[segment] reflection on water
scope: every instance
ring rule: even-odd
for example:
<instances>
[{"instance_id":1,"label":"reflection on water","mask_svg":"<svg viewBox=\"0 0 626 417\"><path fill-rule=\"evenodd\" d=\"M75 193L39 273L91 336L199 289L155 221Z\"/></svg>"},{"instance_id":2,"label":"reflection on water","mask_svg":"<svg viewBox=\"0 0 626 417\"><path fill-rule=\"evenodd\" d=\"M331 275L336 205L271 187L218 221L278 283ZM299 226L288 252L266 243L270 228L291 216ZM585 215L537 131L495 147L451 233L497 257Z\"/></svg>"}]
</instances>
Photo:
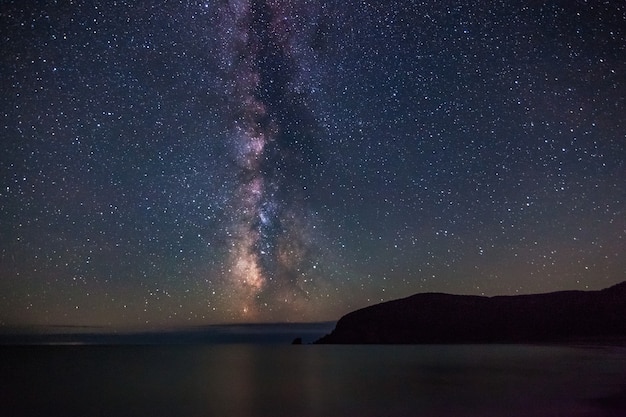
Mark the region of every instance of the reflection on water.
<instances>
[{"instance_id":1,"label":"reflection on water","mask_svg":"<svg viewBox=\"0 0 626 417\"><path fill-rule=\"evenodd\" d=\"M0 415L23 416L57 415L62 416L410 416L516 416L613 416L626 415L626 352L622 349L587 349L509 345L439 346L316 346L189 345L185 346L37 346L0 348L0 373L3 381L0 390Z\"/></svg>"}]
</instances>

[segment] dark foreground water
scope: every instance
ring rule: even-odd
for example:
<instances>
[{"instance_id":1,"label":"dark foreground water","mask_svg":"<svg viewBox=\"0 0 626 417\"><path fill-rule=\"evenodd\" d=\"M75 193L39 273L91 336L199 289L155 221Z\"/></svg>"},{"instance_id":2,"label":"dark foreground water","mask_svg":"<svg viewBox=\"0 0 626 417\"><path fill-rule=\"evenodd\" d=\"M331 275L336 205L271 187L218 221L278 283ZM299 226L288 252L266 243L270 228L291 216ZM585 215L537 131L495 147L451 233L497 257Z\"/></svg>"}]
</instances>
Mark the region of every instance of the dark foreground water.
<instances>
[{"instance_id":1,"label":"dark foreground water","mask_svg":"<svg viewBox=\"0 0 626 417\"><path fill-rule=\"evenodd\" d=\"M512 345L426 346L295 346L257 345L99 346L0 346L0 416L303 416L626 416L626 350L618 348L593 349Z\"/></svg>"}]
</instances>

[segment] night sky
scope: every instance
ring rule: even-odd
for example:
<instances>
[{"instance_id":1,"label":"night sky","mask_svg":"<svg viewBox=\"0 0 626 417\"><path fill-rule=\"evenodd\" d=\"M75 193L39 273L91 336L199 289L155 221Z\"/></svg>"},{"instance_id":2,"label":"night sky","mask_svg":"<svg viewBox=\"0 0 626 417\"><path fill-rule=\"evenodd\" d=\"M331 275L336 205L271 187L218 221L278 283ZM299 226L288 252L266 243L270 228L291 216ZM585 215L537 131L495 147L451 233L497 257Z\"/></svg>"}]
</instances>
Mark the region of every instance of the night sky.
<instances>
[{"instance_id":1,"label":"night sky","mask_svg":"<svg viewBox=\"0 0 626 417\"><path fill-rule=\"evenodd\" d=\"M17 1L0 2L0 326L69 325L165 327L240 322L296 322L334 320L355 308L420 292L497 295L603 288L626 279L626 11L624 1L392 1L263 0Z\"/></svg>"}]
</instances>

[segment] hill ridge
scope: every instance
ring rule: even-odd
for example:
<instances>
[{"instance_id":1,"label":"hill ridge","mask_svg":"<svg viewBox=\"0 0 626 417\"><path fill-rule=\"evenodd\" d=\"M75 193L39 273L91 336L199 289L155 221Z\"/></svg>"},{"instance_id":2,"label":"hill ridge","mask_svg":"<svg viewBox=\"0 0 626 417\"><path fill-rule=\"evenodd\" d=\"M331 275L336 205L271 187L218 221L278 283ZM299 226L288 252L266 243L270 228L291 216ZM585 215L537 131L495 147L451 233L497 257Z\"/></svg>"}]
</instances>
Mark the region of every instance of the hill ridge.
<instances>
[{"instance_id":1,"label":"hill ridge","mask_svg":"<svg viewBox=\"0 0 626 417\"><path fill-rule=\"evenodd\" d=\"M572 290L535 294L486 296L439 293L419 293L356 310L345 315L338 321L334 330L316 342L322 344L400 344L455 343L565 343L606 342L623 344L626 339L626 281L601 290L588 291Z\"/></svg>"}]
</instances>

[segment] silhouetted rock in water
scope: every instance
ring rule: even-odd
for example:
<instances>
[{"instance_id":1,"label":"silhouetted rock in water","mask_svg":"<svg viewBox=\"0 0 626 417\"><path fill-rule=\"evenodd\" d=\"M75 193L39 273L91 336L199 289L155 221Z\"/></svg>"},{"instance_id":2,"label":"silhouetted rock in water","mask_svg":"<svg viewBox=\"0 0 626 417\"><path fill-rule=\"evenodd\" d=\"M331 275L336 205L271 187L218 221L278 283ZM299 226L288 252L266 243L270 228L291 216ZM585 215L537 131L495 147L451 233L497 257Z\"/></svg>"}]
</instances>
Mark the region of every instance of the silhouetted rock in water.
<instances>
[{"instance_id":1,"label":"silhouetted rock in water","mask_svg":"<svg viewBox=\"0 0 626 417\"><path fill-rule=\"evenodd\" d=\"M626 344L626 282L600 291L567 291L542 294L491 297L454 295L439 293L424 293L367 307L350 313L341 318L332 332L315 342L323 344L413 344L456 343L605 343Z\"/></svg>"},{"instance_id":2,"label":"silhouetted rock in water","mask_svg":"<svg viewBox=\"0 0 626 417\"><path fill-rule=\"evenodd\" d=\"M302 343L302 338L300 337L295 338L292 342L292 345L301 345Z\"/></svg>"}]
</instances>

